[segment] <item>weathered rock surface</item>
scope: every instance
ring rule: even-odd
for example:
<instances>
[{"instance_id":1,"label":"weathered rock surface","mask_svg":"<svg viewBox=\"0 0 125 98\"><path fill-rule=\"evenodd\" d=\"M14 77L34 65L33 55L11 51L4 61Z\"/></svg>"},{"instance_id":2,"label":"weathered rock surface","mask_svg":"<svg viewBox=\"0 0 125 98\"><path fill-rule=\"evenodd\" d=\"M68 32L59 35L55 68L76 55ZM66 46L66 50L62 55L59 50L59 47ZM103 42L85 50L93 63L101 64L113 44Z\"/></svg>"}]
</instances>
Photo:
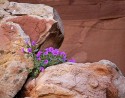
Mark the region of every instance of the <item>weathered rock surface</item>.
<instances>
[{"instance_id":1,"label":"weathered rock surface","mask_svg":"<svg viewBox=\"0 0 125 98\"><path fill-rule=\"evenodd\" d=\"M53 6L55 8L59 11L61 16L62 16L62 19L67 20L80 20L97 19L102 19L113 18L124 17L125 15L125 5L124 7L125 3L124 0L9 0L12 1L24 2L27 3L25 2L36 3L42 3Z\"/></svg>"},{"instance_id":2,"label":"weathered rock surface","mask_svg":"<svg viewBox=\"0 0 125 98\"><path fill-rule=\"evenodd\" d=\"M125 94L125 88L124 90L125 84L125 78L120 72L116 65L115 65L109 61L105 60L102 61L93 63L84 63L86 64L80 63L66 63L54 66L52 66L46 69L45 72L41 73L37 78L33 80L29 80L25 86L24 92L25 97L34 98L124 98Z\"/></svg>"},{"instance_id":3,"label":"weathered rock surface","mask_svg":"<svg viewBox=\"0 0 125 98\"><path fill-rule=\"evenodd\" d=\"M65 29L65 38L63 43L60 49L66 52L69 58L73 58L76 59L77 62L83 62L81 63L88 62L94 62L98 61L102 59L107 59L113 62L118 65L119 69L120 68L124 75L125 75L125 59L124 61L125 55L122 54L125 54L125 33L124 34L125 30L124 26L125 24L125 17L121 17L123 18L108 19L108 18L104 20L92 20L68 21L64 21Z\"/></svg>"},{"instance_id":4,"label":"weathered rock surface","mask_svg":"<svg viewBox=\"0 0 125 98\"><path fill-rule=\"evenodd\" d=\"M15 23L3 23L5 24L0 24L0 98L13 98L16 94L22 87L25 82L26 78L27 80L28 73L27 68L32 68L33 66L32 58L26 58L24 54L22 53L21 52L21 48L26 46L24 38L30 41L29 36L27 36L19 26L14 24Z\"/></svg>"},{"instance_id":5,"label":"weathered rock surface","mask_svg":"<svg viewBox=\"0 0 125 98\"><path fill-rule=\"evenodd\" d=\"M4 4L9 1L7 0L0 0L0 5Z\"/></svg>"},{"instance_id":6,"label":"weathered rock surface","mask_svg":"<svg viewBox=\"0 0 125 98\"><path fill-rule=\"evenodd\" d=\"M50 5L57 9L61 16L62 17L65 28L65 39L61 47L61 50L65 51L70 59L71 57L75 58L77 62L83 62L81 63L90 62L94 62L98 61L102 59L107 59L117 64L125 76L125 59L124 61L125 55L125 44L125 27L124 29L125 21L125 0L9 0L12 1L24 2L37 3L42 3Z\"/></svg>"},{"instance_id":7,"label":"weathered rock surface","mask_svg":"<svg viewBox=\"0 0 125 98\"><path fill-rule=\"evenodd\" d=\"M25 82L27 78L28 74L27 68L31 68L33 67L33 63L32 58L27 58L27 56L22 53L21 52L21 48L26 46L26 42L31 43L31 41L36 41L38 47L43 47L40 49L51 46L58 48L61 44L63 40L63 29L61 24L60 19L57 13L54 14L55 10L51 7L45 5L39 4L40 5L11 2L5 2L4 4L4 0L0 1L0 98L13 98L22 87Z\"/></svg>"},{"instance_id":8,"label":"weathered rock surface","mask_svg":"<svg viewBox=\"0 0 125 98\"><path fill-rule=\"evenodd\" d=\"M53 8L49 6L42 4L32 4L22 3L10 2L9 6L7 8L8 13L9 12L13 15L25 15L23 14L28 15L34 15L41 16L45 18L51 18L52 19L54 14L53 13Z\"/></svg>"},{"instance_id":9,"label":"weathered rock surface","mask_svg":"<svg viewBox=\"0 0 125 98\"><path fill-rule=\"evenodd\" d=\"M43 4L33 4L23 3L9 2L9 4L4 7L4 8L0 10L0 16L2 19L1 21L2 23L7 22L12 22L18 24L26 34L30 36L31 40L32 41L36 41L38 45L38 47L42 45L41 49L44 49L46 47L52 46L56 48L59 48L63 40L64 36L63 34L64 32L61 20L57 12L53 8Z\"/></svg>"}]
</instances>

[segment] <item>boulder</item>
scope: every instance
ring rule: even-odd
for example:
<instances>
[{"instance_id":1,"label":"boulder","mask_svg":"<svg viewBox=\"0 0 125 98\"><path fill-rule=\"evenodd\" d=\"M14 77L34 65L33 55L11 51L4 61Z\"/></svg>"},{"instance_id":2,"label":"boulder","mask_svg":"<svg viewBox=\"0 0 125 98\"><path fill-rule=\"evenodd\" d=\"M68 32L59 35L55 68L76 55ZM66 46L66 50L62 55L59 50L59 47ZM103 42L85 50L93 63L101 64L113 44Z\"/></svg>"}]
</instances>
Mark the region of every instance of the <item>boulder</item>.
<instances>
[{"instance_id":1,"label":"boulder","mask_svg":"<svg viewBox=\"0 0 125 98\"><path fill-rule=\"evenodd\" d=\"M5 3L9 1L7 0L0 0L0 4L4 4Z\"/></svg>"},{"instance_id":2,"label":"boulder","mask_svg":"<svg viewBox=\"0 0 125 98\"><path fill-rule=\"evenodd\" d=\"M25 97L32 98L124 98L125 94L125 88L124 90L125 84L125 78L121 73L117 66L111 62L106 60L103 60L98 62L92 63L84 63L86 64L80 63L72 63L66 62L68 63L61 64L54 66L49 67L43 72L35 79L31 80L28 81L24 87L24 90L22 94L20 95L24 95L23 98Z\"/></svg>"},{"instance_id":3,"label":"boulder","mask_svg":"<svg viewBox=\"0 0 125 98\"><path fill-rule=\"evenodd\" d=\"M3 24L0 24L0 98L13 98L22 87L26 80L28 75L28 73L27 69L33 67L33 63L32 58L27 58L22 52L21 54L21 49L22 47L26 47L25 39L28 39L26 40L30 41L29 36L27 36L19 26L13 23L7 23L7 22Z\"/></svg>"},{"instance_id":4,"label":"boulder","mask_svg":"<svg viewBox=\"0 0 125 98\"><path fill-rule=\"evenodd\" d=\"M42 48L40 49L43 49L47 47L52 46L56 48L59 48L62 43L62 42L64 38L64 32L62 23L60 18L56 10L49 6L42 4L31 4L25 3L9 2L9 4L4 7L4 8L0 10L0 17L2 17L1 23L8 22L12 22L18 24L26 34L30 36L31 41L37 41L35 42L39 45L37 46Z\"/></svg>"},{"instance_id":5,"label":"boulder","mask_svg":"<svg viewBox=\"0 0 125 98\"><path fill-rule=\"evenodd\" d=\"M31 4L25 3L7 2L9 1L5 2L2 0L0 2L0 98L13 98L22 87L24 84L28 76L28 70L26 69L33 68L33 61L31 57L26 57L28 56L21 52L21 48L26 47L26 42L31 45L31 41L36 41L38 48L44 49L44 48L52 46L52 47L59 48L62 42L64 37L63 34L63 29L60 18L57 12L51 7L41 4Z\"/></svg>"}]
</instances>

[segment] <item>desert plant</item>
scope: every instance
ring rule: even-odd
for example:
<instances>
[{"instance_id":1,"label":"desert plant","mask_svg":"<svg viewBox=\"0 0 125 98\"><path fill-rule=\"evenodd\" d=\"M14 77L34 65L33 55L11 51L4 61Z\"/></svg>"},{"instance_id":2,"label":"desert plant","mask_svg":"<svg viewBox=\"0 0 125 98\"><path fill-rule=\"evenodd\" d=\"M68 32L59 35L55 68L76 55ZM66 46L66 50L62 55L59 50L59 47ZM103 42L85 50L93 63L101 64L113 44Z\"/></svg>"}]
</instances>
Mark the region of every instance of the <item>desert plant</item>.
<instances>
[{"instance_id":1,"label":"desert plant","mask_svg":"<svg viewBox=\"0 0 125 98\"><path fill-rule=\"evenodd\" d=\"M30 76L35 77L37 77L40 72L44 72L44 69L50 66L60 64L68 61L71 62L75 62L75 60L71 59L73 60L67 60L67 57L65 52L62 52L58 50L60 49L56 49L52 47L46 48L46 49L42 51L37 49L36 46L37 46L35 42L33 41L30 46L28 43L26 49L24 48L22 48L22 52L28 54L29 57L30 55L33 59L34 63L34 68L32 69L28 69L30 74Z\"/></svg>"}]
</instances>

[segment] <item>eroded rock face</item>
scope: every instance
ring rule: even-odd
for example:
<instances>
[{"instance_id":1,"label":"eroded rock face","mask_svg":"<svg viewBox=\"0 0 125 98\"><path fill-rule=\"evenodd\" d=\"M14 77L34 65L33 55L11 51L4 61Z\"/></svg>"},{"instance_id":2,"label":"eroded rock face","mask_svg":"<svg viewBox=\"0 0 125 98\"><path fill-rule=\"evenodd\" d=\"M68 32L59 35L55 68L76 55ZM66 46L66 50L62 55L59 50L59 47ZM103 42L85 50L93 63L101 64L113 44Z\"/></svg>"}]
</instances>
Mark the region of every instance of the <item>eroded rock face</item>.
<instances>
[{"instance_id":1,"label":"eroded rock face","mask_svg":"<svg viewBox=\"0 0 125 98\"><path fill-rule=\"evenodd\" d=\"M33 67L33 63L32 58L29 58L21 52L21 48L26 47L26 42L30 44L31 44L31 41L36 41L37 44L39 48L43 49L51 46L57 48L60 46L63 40L63 33L62 31L63 29L61 24L60 19L57 13L53 14L55 10L51 7L41 4L37 5L33 4L10 2L4 2L4 0L0 1L0 98L13 98L22 87L27 79L28 73L27 69ZM56 15L56 20L55 18Z\"/></svg>"},{"instance_id":2,"label":"eroded rock face","mask_svg":"<svg viewBox=\"0 0 125 98\"><path fill-rule=\"evenodd\" d=\"M61 20L57 12L53 8L43 4L32 4L24 3L8 2L0 11L0 17L2 18L1 23L8 22L12 22L18 24L25 33L30 36L32 42L33 40L37 42L39 48L41 45L41 49L43 49L47 47L52 46L56 48L59 48L62 43L62 42L64 38L63 32L64 34L64 32ZM3 5L5 5L4 3Z\"/></svg>"},{"instance_id":3,"label":"eroded rock face","mask_svg":"<svg viewBox=\"0 0 125 98\"><path fill-rule=\"evenodd\" d=\"M22 87L25 82L26 78L27 80L28 73L27 68L32 68L33 66L32 58L28 58L22 53L21 52L21 48L26 46L24 38L30 41L29 39L29 35L28 37L19 26L14 24L15 23L3 23L5 24L0 24L0 98L13 98L16 94Z\"/></svg>"},{"instance_id":4,"label":"eroded rock face","mask_svg":"<svg viewBox=\"0 0 125 98\"><path fill-rule=\"evenodd\" d=\"M125 55L121 55L124 54L125 54L125 44L124 46L125 38L125 27L124 29L125 21L125 17L117 18L114 19L112 16L112 19L106 18L108 19L102 20L97 20L99 19L93 20L74 21L64 21L65 28L65 32L68 32L66 33L65 34L65 39L60 49L66 52L69 58L73 58L78 62L83 62L81 63L89 62L93 62L98 61L101 59L107 59L115 63L116 63L123 73L125 76L125 60L124 62ZM71 47L73 48L70 48Z\"/></svg>"},{"instance_id":5,"label":"eroded rock face","mask_svg":"<svg viewBox=\"0 0 125 98\"><path fill-rule=\"evenodd\" d=\"M112 63L108 61L101 61L99 62L82 64L84 63L66 63L54 66L52 66L46 69L45 72L41 73L37 78L33 80L29 80L25 86L24 92L25 97L36 98L124 98L125 94L125 89L122 87L125 87L125 77L122 75L121 74L116 66ZM106 64L103 63L105 62Z\"/></svg>"}]
</instances>

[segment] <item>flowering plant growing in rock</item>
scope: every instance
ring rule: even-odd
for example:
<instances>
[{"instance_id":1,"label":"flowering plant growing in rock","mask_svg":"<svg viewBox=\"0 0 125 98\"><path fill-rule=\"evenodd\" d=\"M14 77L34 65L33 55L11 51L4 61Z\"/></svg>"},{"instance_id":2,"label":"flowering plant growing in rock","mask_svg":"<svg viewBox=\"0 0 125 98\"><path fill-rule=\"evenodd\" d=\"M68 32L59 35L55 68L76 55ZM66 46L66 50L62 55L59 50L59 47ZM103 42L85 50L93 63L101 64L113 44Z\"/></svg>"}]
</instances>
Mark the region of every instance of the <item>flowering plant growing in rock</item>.
<instances>
[{"instance_id":1,"label":"flowering plant growing in rock","mask_svg":"<svg viewBox=\"0 0 125 98\"><path fill-rule=\"evenodd\" d=\"M52 47L46 48L46 49L42 51L37 49L36 47L36 43L34 41L30 44L32 45L27 44L27 48L25 50L23 47L22 52L28 54L28 56L29 56L33 57L34 63L34 68L29 70L30 75L34 77L39 76L37 75L41 72L44 72L44 69L50 66L55 65L69 61L67 62L75 62L75 61L74 59L68 60L65 52L62 52L57 49L55 49Z\"/></svg>"}]
</instances>

